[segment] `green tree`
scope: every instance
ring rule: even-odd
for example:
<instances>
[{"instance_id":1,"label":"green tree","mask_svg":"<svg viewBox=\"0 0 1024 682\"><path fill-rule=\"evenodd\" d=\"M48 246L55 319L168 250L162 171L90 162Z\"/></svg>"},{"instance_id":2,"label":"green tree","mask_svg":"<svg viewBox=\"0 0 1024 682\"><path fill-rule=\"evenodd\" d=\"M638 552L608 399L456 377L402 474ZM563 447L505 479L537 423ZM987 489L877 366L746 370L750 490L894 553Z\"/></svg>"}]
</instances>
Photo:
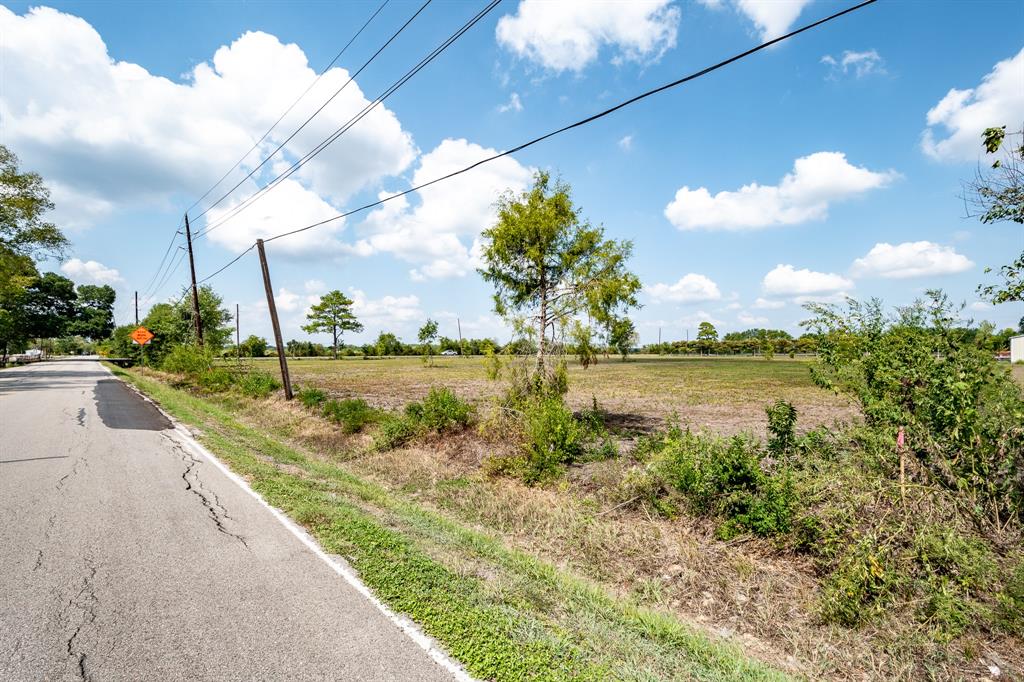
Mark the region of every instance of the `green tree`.
<instances>
[{"instance_id":1,"label":"green tree","mask_svg":"<svg viewBox=\"0 0 1024 682\"><path fill-rule=\"evenodd\" d=\"M268 345L266 339L255 335L251 335L241 342L239 350L241 355L249 357L265 357Z\"/></svg>"},{"instance_id":2,"label":"green tree","mask_svg":"<svg viewBox=\"0 0 1024 682\"><path fill-rule=\"evenodd\" d=\"M360 332L364 329L352 312L353 301L337 289L324 295L318 304L312 306L307 316L308 324L301 328L308 333L331 333L333 340L332 347L333 351L332 356L336 360L339 340L342 334L346 331Z\"/></svg>"},{"instance_id":3,"label":"green tree","mask_svg":"<svg viewBox=\"0 0 1024 682\"><path fill-rule=\"evenodd\" d=\"M634 323L629 318L623 317L613 321L609 327L609 343L621 356L624 362L632 349L638 345L639 341L639 337L636 331Z\"/></svg>"},{"instance_id":4,"label":"green tree","mask_svg":"<svg viewBox=\"0 0 1024 682\"><path fill-rule=\"evenodd\" d=\"M418 330L418 339L421 345L421 351L423 355L424 362L433 362L433 342L436 338L438 334L438 323L428 318L422 327Z\"/></svg>"},{"instance_id":5,"label":"green tree","mask_svg":"<svg viewBox=\"0 0 1024 682\"><path fill-rule=\"evenodd\" d=\"M84 337L94 341L108 338L114 329L114 319L113 312L116 295L115 289L108 285L80 285L77 289L77 310L76 319L68 325L68 333Z\"/></svg>"},{"instance_id":6,"label":"green tree","mask_svg":"<svg viewBox=\"0 0 1024 682\"><path fill-rule=\"evenodd\" d=\"M69 325L75 320L77 311L77 295L73 281L55 273L46 273L28 287L22 300L21 322L28 337L54 338L64 336L67 332Z\"/></svg>"},{"instance_id":7,"label":"green tree","mask_svg":"<svg viewBox=\"0 0 1024 682\"><path fill-rule=\"evenodd\" d=\"M714 325L708 321L702 321L698 327L697 340L702 352L710 353L710 351L718 340L718 332Z\"/></svg>"},{"instance_id":8,"label":"green tree","mask_svg":"<svg viewBox=\"0 0 1024 682\"><path fill-rule=\"evenodd\" d=\"M562 182L552 182L549 173L537 172L532 188L517 195L507 193L497 202L498 216L496 224L484 231L481 276L494 287L495 312L505 317L513 313L525 314L532 325L536 341L536 369L539 374L545 373L546 335L558 323L586 311L597 324L604 324L620 310L637 305L636 295L640 288L639 278L625 268L632 251L632 242L605 239L603 229L591 226L573 205L569 186Z\"/></svg>"},{"instance_id":9,"label":"green tree","mask_svg":"<svg viewBox=\"0 0 1024 682\"><path fill-rule=\"evenodd\" d=\"M19 172L17 156L5 146L0 145L0 260L21 256L33 259L48 257L60 259L65 255L69 245L68 240L54 224L44 220L43 216L54 207L41 177L36 172Z\"/></svg>"},{"instance_id":10,"label":"green tree","mask_svg":"<svg viewBox=\"0 0 1024 682\"><path fill-rule=\"evenodd\" d=\"M965 183L965 202L968 207L968 214L979 219L986 224L1007 221L1024 224L1024 132L1019 132L1011 136L1020 140L1019 144L1010 144L1008 150L1003 146L1006 139L1006 126L987 128L981 136L987 154L997 154L1002 148L1005 152L1003 158L995 160L988 170L979 170L972 181ZM998 271L1003 280L1000 284L979 285L978 293L995 304L1024 300L1024 249L1019 257L1009 264L1001 266ZM985 272L991 272L993 268L986 268Z\"/></svg>"},{"instance_id":11,"label":"green tree","mask_svg":"<svg viewBox=\"0 0 1024 682\"><path fill-rule=\"evenodd\" d=\"M378 337L374 345L375 354L379 356L398 355L402 354L403 350L403 344L394 333L387 332L381 332Z\"/></svg>"},{"instance_id":12,"label":"green tree","mask_svg":"<svg viewBox=\"0 0 1024 682\"><path fill-rule=\"evenodd\" d=\"M592 364L597 364L598 358L598 352L593 343L593 331L590 326L584 324L577 320L574 320L570 330L570 337L572 341L576 355L580 364L586 369Z\"/></svg>"}]
</instances>

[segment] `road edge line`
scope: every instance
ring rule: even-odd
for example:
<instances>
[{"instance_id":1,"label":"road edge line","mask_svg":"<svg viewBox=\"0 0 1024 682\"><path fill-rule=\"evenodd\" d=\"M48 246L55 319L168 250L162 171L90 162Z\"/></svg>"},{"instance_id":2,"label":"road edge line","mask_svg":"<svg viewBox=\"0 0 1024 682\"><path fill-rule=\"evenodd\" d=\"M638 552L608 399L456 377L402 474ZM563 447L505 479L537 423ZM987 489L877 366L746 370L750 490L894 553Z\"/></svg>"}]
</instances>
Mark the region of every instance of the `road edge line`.
<instances>
[{"instance_id":1,"label":"road edge line","mask_svg":"<svg viewBox=\"0 0 1024 682\"><path fill-rule=\"evenodd\" d=\"M418 646L434 661L460 682L479 682L448 654L434 638L424 633L416 623L407 617L398 614L376 597L351 568L341 563L328 554L312 536L283 512L270 504L243 479L194 438L185 425L167 412L155 401L135 386L117 376L105 365L100 362L100 366L112 376L158 410L174 426L172 430L188 447L211 463L233 482L265 508L293 535L315 555L330 567L361 595L377 608L385 617Z\"/></svg>"}]
</instances>

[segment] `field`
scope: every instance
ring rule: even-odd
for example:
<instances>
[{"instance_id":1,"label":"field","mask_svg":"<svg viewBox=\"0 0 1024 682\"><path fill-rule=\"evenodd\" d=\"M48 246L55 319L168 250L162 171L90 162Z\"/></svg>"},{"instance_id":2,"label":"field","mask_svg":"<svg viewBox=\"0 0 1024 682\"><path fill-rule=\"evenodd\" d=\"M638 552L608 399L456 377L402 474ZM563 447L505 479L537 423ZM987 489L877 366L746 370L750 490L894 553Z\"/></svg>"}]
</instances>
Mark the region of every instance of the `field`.
<instances>
[{"instance_id":1,"label":"field","mask_svg":"<svg viewBox=\"0 0 1024 682\"><path fill-rule=\"evenodd\" d=\"M797 409L801 429L855 419L857 414L849 401L813 385L806 360L721 357L636 356L623 363L619 358L608 358L585 370L576 362L570 363L568 404L576 410L592 407L594 400L608 415L609 423L631 430L644 431L660 427L676 414L681 423L695 429L705 428L726 434L748 431L763 434L766 404L780 398L791 401ZM344 359L336 361L317 359L291 359L289 365L293 382L299 386L316 386L337 397L362 397L375 407L397 410L410 401L422 399L433 386L447 386L467 400L482 402L502 391L503 383L487 380L482 358L435 358L433 366L427 366L417 357L384 359ZM267 371L276 371L276 360L266 359Z\"/></svg>"}]
</instances>

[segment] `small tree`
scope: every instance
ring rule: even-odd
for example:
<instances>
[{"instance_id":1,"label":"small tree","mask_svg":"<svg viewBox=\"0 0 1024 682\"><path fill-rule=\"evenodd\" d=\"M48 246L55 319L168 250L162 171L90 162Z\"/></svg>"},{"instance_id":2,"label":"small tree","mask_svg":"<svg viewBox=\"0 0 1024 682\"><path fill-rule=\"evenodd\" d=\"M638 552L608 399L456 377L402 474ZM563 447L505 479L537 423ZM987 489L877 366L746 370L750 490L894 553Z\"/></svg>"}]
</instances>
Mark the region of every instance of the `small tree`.
<instances>
[{"instance_id":1,"label":"small tree","mask_svg":"<svg viewBox=\"0 0 1024 682\"><path fill-rule=\"evenodd\" d=\"M573 205L568 184L552 181L548 172L537 172L533 187L517 195L508 193L497 202L498 216L496 224L484 231L481 276L494 286L495 311L502 316L518 313L526 315L536 337L536 369L538 374L544 374L548 333L556 324L585 311L599 324L606 323L618 310L637 305L636 295L640 288L639 278L625 268L632 251L632 242L604 239L603 228L591 226Z\"/></svg>"},{"instance_id":2,"label":"small tree","mask_svg":"<svg viewBox=\"0 0 1024 682\"><path fill-rule=\"evenodd\" d=\"M354 302L337 289L325 294L317 304L311 307L310 311L306 316L309 323L301 328L308 333L332 333L332 358L337 360L338 343L344 331L362 332L363 326L351 311Z\"/></svg>"},{"instance_id":3,"label":"small tree","mask_svg":"<svg viewBox=\"0 0 1024 682\"><path fill-rule=\"evenodd\" d=\"M428 319L419 330L418 335L418 339L422 346L422 351L424 363L428 362L433 363L433 342L436 338L438 334L438 322Z\"/></svg>"},{"instance_id":4,"label":"small tree","mask_svg":"<svg viewBox=\"0 0 1024 682\"><path fill-rule=\"evenodd\" d=\"M718 332L714 325L708 321L704 321L699 324L698 329L697 340L703 352L710 353L710 349L718 340Z\"/></svg>"},{"instance_id":5,"label":"small tree","mask_svg":"<svg viewBox=\"0 0 1024 682\"><path fill-rule=\"evenodd\" d=\"M255 335L251 335L242 341L239 350L240 354L246 356L254 358L259 357L265 357L268 345L266 339Z\"/></svg>"},{"instance_id":6,"label":"small tree","mask_svg":"<svg viewBox=\"0 0 1024 682\"><path fill-rule=\"evenodd\" d=\"M609 343L621 356L624 362L628 355L631 351L640 341L633 322L628 318L622 318L613 320L609 327Z\"/></svg>"},{"instance_id":7,"label":"small tree","mask_svg":"<svg viewBox=\"0 0 1024 682\"><path fill-rule=\"evenodd\" d=\"M570 332L570 336L576 352L577 358L585 370L592 364L597 364L598 359L597 354L597 350L593 344L593 332L590 326L584 324L577 320L574 320Z\"/></svg>"}]
</instances>

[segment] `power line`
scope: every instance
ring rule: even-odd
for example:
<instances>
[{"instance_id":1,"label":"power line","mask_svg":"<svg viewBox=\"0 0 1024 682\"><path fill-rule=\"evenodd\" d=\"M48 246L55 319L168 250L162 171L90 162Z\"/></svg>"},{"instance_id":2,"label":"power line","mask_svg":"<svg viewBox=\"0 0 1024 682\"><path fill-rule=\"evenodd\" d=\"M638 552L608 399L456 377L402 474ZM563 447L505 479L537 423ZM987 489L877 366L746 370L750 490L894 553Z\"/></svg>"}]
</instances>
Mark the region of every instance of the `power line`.
<instances>
[{"instance_id":1,"label":"power line","mask_svg":"<svg viewBox=\"0 0 1024 682\"><path fill-rule=\"evenodd\" d=\"M597 120L648 97L697 79L781 42L875 3L878 0L864 0L864 1L735 55L703 69L635 96L597 113L562 127L507 150L488 157L463 168L387 197L318 222L263 239L265 243L306 231L369 209L469 171L499 158L513 154L554 136ZM244 255L256 247L255 243L226 265L201 281L207 281L232 265Z\"/></svg>"},{"instance_id":2,"label":"power line","mask_svg":"<svg viewBox=\"0 0 1024 682\"><path fill-rule=\"evenodd\" d=\"M499 4L502 0L492 0L489 4L424 58L404 75L347 122L283 172L216 221L206 226L204 230L197 234L196 238L202 237L231 219L293 174L310 160L335 141L407 82L457 40Z\"/></svg>"},{"instance_id":3,"label":"power line","mask_svg":"<svg viewBox=\"0 0 1024 682\"><path fill-rule=\"evenodd\" d=\"M296 129L254 168L228 191L198 214L195 219L201 218L227 198L247 180L254 175L289 142L300 132L368 66L375 60L377 56L392 43L433 0L427 0L419 8L357 71L353 73L339 89L333 94Z\"/></svg>"},{"instance_id":4,"label":"power line","mask_svg":"<svg viewBox=\"0 0 1024 682\"><path fill-rule=\"evenodd\" d=\"M200 197L187 208L185 212L190 211L201 202L217 187L256 149L307 94L334 65L358 37L378 15L391 0L385 0L371 15L327 65L321 69L314 80L291 104L236 163L215 183Z\"/></svg>"}]
</instances>

